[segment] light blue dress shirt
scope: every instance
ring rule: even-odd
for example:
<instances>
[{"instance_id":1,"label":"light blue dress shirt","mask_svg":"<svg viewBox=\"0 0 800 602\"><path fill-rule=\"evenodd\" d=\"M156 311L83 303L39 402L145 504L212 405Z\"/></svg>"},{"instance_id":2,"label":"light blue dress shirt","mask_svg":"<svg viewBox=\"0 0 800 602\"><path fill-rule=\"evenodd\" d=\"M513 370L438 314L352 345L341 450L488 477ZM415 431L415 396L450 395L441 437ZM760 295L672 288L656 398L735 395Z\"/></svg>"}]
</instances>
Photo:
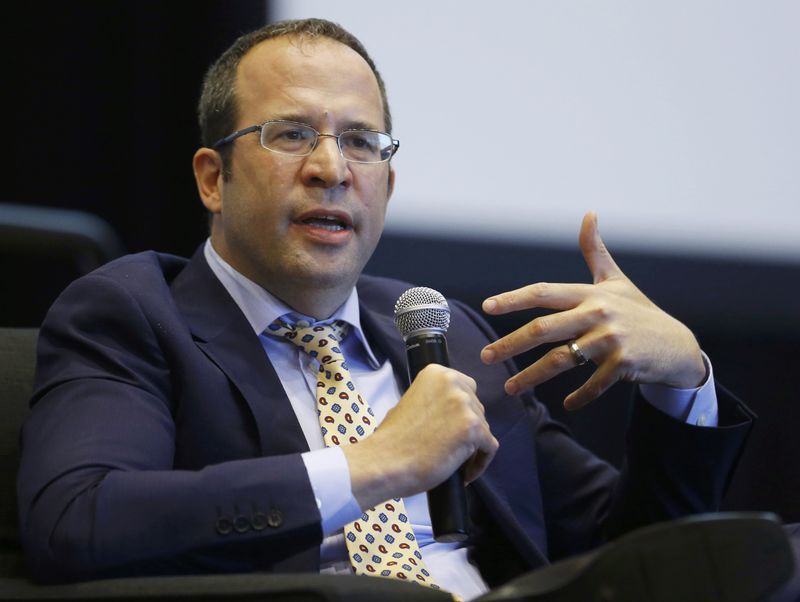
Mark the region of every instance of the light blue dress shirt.
<instances>
[{"instance_id":1,"label":"light blue dress shirt","mask_svg":"<svg viewBox=\"0 0 800 602\"><path fill-rule=\"evenodd\" d=\"M205 257L211 269L242 311L259 339L287 394L310 449L302 456L322 519L323 543L321 547L321 572L351 574L342 527L360 516L361 509L351 491L349 469L341 448L324 446L316 409L316 362L294 345L264 332L267 326L280 317L287 316L293 322L314 320L293 310L261 287L238 272L222 259L207 239L204 249ZM340 319L351 325L351 332L340 345L357 388L372 409L379 424L402 396L390 362L378 363L361 328L357 293L355 287L345 302L324 324ZM426 564L434 578L443 588L469 600L487 591L488 587L478 571L467 559L467 548L460 543L441 544L433 540L426 496L422 493L405 499L406 508ZM709 379L698 389L674 389L657 385L642 385L641 390L647 400L661 410L678 419L703 426L717 426L717 405L710 365L704 356L709 372Z\"/></svg>"}]
</instances>

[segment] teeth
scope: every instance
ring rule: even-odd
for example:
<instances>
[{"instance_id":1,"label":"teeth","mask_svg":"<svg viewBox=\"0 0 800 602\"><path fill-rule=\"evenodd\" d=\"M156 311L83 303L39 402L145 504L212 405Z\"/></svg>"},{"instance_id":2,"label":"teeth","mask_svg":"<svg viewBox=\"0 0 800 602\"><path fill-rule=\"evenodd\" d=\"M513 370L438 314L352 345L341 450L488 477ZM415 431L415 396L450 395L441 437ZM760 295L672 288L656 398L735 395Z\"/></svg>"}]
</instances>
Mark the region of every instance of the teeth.
<instances>
[{"instance_id":1,"label":"teeth","mask_svg":"<svg viewBox=\"0 0 800 602\"><path fill-rule=\"evenodd\" d=\"M340 225L336 224L326 225L328 224L321 224L317 227L330 231L339 231L344 230L344 227Z\"/></svg>"},{"instance_id":2,"label":"teeth","mask_svg":"<svg viewBox=\"0 0 800 602\"><path fill-rule=\"evenodd\" d=\"M321 216L304 220L305 223L323 229L330 231L340 231L345 229L345 225L337 218L330 216Z\"/></svg>"}]
</instances>

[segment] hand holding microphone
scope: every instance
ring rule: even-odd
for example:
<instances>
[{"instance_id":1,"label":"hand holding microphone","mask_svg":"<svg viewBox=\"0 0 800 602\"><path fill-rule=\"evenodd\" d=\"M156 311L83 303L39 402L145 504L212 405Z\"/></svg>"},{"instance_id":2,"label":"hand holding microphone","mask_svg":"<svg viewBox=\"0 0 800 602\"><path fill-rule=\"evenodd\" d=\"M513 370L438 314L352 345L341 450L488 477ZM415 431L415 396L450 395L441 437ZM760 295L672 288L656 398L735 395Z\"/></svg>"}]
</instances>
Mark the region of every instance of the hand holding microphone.
<instances>
[{"instance_id":1,"label":"hand holding microphone","mask_svg":"<svg viewBox=\"0 0 800 602\"><path fill-rule=\"evenodd\" d=\"M494 457L498 445L485 418L483 407L476 394L477 386L474 379L449 367L444 334L449 324L449 309L443 297L429 288L422 298L411 290L402 297L404 304L397 307L403 334L408 349L411 384L395 407L390 410L372 435L355 445L342 445L350 470L352 492L362 508L369 508L392 497L405 497L427 491L434 536L437 541L459 541L466 537L467 529L464 485L480 476Z\"/></svg>"},{"instance_id":2,"label":"hand holding microphone","mask_svg":"<svg viewBox=\"0 0 800 602\"><path fill-rule=\"evenodd\" d=\"M407 290L398 300L395 306L395 323L406 343L409 377L413 387L420 372L429 365L450 366L445 334L449 326L450 313L448 304L440 293L430 288L418 287ZM466 466L462 466L441 483L429 490L427 494L434 538L440 542L464 541L468 534L468 517L464 484ZM475 383L470 378L471 386L466 404L467 414L472 411L475 424L472 435L473 439L483 439L483 446L489 440L490 453L480 447L480 443L469 442L470 432L466 431L462 438L476 447L475 456L468 461L470 472L482 471L491 459L496 448L496 440L492 437L484 418L482 406L475 395ZM456 378L467 378L455 372L452 378L454 387L463 386ZM430 402L435 404L440 402L435 399Z\"/></svg>"}]
</instances>

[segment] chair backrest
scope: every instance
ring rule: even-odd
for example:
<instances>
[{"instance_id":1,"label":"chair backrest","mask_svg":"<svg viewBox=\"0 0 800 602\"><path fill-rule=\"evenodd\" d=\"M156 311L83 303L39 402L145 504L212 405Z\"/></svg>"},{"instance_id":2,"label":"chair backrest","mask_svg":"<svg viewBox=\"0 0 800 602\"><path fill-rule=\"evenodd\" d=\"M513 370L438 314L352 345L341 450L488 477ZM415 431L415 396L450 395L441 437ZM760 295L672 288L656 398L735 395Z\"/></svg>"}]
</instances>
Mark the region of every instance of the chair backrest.
<instances>
[{"instance_id":1,"label":"chair backrest","mask_svg":"<svg viewBox=\"0 0 800 602\"><path fill-rule=\"evenodd\" d=\"M21 549L20 545L16 499L16 480L20 457L18 441L20 428L27 412L32 389L36 357L36 343L39 329L0 328L0 403L2 403L2 420L0 420L0 554L2 558L0 573L5 573L16 568L19 562Z\"/></svg>"},{"instance_id":2,"label":"chair backrest","mask_svg":"<svg viewBox=\"0 0 800 602\"><path fill-rule=\"evenodd\" d=\"M48 207L27 206L0 202L0 258L3 264L4 286L13 293L0 296L0 325L7 327L34 327L40 325L48 309L58 295L72 280L89 272L124 253L124 247L117 234L109 224L97 216L81 211Z\"/></svg>"}]
</instances>

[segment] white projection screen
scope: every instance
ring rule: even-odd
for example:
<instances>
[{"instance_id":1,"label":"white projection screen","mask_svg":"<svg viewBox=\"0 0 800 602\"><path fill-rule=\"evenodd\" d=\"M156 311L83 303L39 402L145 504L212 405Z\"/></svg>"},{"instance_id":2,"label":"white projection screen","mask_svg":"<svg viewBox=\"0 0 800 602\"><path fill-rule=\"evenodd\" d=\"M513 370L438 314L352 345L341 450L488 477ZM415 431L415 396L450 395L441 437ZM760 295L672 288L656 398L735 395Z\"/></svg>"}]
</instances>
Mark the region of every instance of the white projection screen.
<instances>
[{"instance_id":1,"label":"white projection screen","mask_svg":"<svg viewBox=\"0 0 800 602\"><path fill-rule=\"evenodd\" d=\"M463 1L286 0L268 4L271 19L319 16L339 22L363 40L385 78L401 149L394 162L399 177L388 215L387 231L484 240L575 245L581 217L589 208L599 211L601 230L614 247L738 258L751 257L800 263L800 1L678 0L645 3L638 0Z\"/></svg>"}]
</instances>

